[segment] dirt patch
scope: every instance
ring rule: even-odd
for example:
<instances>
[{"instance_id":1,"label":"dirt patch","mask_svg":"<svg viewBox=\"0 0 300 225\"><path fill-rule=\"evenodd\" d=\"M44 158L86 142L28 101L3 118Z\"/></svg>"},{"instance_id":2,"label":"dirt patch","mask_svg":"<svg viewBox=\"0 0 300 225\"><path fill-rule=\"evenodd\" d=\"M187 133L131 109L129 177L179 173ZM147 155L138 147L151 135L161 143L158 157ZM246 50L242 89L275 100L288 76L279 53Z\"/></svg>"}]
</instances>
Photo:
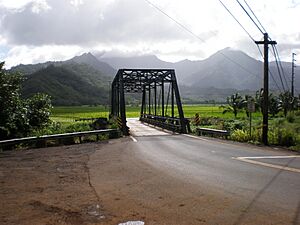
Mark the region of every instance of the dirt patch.
<instances>
[{"instance_id":1,"label":"dirt patch","mask_svg":"<svg viewBox=\"0 0 300 225\"><path fill-rule=\"evenodd\" d=\"M0 156L0 199L1 203L0 210L0 223L4 225L13 224L48 224L106 224L106 219L104 211L99 198L90 183L87 165L90 156L100 144L86 144L80 145L58 147L1 153Z\"/></svg>"},{"instance_id":2,"label":"dirt patch","mask_svg":"<svg viewBox=\"0 0 300 225\"><path fill-rule=\"evenodd\" d=\"M72 225L86 224L113 225L128 221L144 221L146 225L173 225L216 224L298 224L298 216L291 222L291 216L273 206L265 207L263 202L251 209L248 201L233 193L222 192L211 189L201 182L195 183L188 179L183 179L179 176L174 176L168 171L154 167L142 158L138 147L129 137L111 141L109 144L97 143L10 152L0 153L0 225L13 225L17 224L28 225L42 224L49 225L55 224ZM141 143L140 148L144 147Z\"/></svg>"}]
</instances>

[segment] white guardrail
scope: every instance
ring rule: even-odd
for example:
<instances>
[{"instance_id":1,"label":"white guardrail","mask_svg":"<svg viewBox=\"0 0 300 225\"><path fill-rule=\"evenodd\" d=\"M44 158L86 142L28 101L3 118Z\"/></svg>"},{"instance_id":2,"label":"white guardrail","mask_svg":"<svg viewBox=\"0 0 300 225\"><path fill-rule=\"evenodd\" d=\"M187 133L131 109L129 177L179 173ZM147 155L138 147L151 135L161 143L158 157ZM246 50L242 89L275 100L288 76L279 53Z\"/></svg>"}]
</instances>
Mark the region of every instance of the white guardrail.
<instances>
[{"instance_id":1,"label":"white guardrail","mask_svg":"<svg viewBox=\"0 0 300 225\"><path fill-rule=\"evenodd\" d=\"M80 132L68 133L50 135L46 135L35 137L30 137L11 139L5 140L1 140L0 143L0 148L5 147L3 146L22 144L32 142L44 141L51 140L55 140L68 138L73 137L79 137L80 139L85 136L95 135L97 136L97 140L99 139L99 135L108 134L111 136L115 136L114 135L118 136L120 131L117 129L106 129L104 130L97 130Z\"/></svg>"}]
</instances>

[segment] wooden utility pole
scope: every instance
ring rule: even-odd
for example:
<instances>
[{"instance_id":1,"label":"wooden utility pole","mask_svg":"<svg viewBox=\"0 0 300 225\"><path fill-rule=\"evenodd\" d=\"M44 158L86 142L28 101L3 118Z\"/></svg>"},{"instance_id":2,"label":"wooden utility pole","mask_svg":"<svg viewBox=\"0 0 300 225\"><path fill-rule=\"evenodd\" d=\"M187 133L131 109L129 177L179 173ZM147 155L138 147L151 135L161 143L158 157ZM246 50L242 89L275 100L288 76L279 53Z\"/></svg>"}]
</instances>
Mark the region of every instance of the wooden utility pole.
<instances>
[{"instance_id":1,"label":"wooden utility pole","mask_svg":"<svg viewBox=\"0 0 300 225\"><path fill-rule=\"evenodd\" d=\"M259 44L263 44L264 46L264 70L263 89L263 119L262 138L262 142L266 145L268 145L268 108L269 82L269 68L268 49L269 44L274 45L278 43L275 41L270 41L267 33L264 33L264 40L262 41L257 41L254 43Z\"/></svg>"},{"instance_id":2,"label":"wooden utility pole","mask_svg":"<svg viewBox=\"0 0 300 225\"><path fill-rule=\"evenodd\" d=\"M294 83L295 69L294 71L295 67L295 61L296 61L294 57L295 57L296 54L294 53L292 53L292 74L291 89L291 93L293 98L294 96Z\"/></svg>"}]
</instances>

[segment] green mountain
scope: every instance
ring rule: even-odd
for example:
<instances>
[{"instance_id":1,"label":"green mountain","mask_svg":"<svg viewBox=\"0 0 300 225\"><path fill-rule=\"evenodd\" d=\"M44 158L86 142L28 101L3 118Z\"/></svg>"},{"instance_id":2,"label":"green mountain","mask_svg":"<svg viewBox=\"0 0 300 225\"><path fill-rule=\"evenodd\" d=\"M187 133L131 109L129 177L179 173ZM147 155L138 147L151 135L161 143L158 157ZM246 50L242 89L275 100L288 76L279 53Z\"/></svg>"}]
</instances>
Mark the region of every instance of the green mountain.
<instances>
[{"instance_id":1,"label":"green mountain","mask_svg":"<svg viewBox=\"0 0 300 225\"><path fill-rule=\"evenodd\" d=\"M30 96L38 92L46 93L52 97L52 103L55 105L73 105L108 104L108 91L111 78L103 75L101 72L85 64L69 63L67 64L58 66L56 65L50 65L33 73L26 76L26 80L23 85L23 95L26 97Z\"/></svg>"}]
</instances>

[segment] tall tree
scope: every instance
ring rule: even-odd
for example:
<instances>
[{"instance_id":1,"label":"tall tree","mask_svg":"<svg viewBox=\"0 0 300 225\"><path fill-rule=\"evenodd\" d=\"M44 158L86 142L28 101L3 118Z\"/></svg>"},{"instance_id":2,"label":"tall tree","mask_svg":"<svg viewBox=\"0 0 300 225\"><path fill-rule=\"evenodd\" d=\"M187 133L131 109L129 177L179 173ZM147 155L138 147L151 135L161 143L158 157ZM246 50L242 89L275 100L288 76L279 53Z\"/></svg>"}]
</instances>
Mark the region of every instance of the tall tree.
<instances>
[{"instance_id":1,"label":"tall tree","mask_svg":"<svg viewBox=\"0 0 300 225\"><path fill-rule=\"evenodd\" d=\"M239 93L236 93L227 98L227 106L221 106L223 109L223 114L224 114L228 112L232 112L234 115L236 119L238 112L242 110L245 106L246 102Z\"/></svg>"},{"instance_id":2,"label":"tall tree","mask_svg":"<svg viewBox=\"0 0 300 225\"><path fill-rule=\"evenodd\" d=\"M50 97L43 94L39 94L35 95L31 98L27 99L21 99L21 85L24 80L21 74L17 73L13 73L9 74L3 69L4 65L4 61L0 65L0 133L0 139L4 139L18 137L22 137L27 135L33 130L41 128L48 125L50 113L51 105Z\"/></svg>"},{"instance_id":3,"label":"tall tree","mask_svg":"<svg viewBox=\"0 0 300 225\"><path fill-rule=\"evenodd\" d=\"M279 113L281 109L280 101L279 101L278 97L274 96L273 94L269 94L269 98L268 96L269 102L269 112L274 118L275 116L275 115Z\"/></svg>"},{"instance_id":4,"label":"tall tree","mask_svg":"<svg viewBox=\"0 0 300 225\"><path fill-rule=\"evenodd\" d=\"M295 100L291 94L291 92L287 91L283 93L282 93L279 95L280 103L282 109L284 113L285 118L286 117L288 112L292 110L294 108L294 104Z\"/></svg>"}]
</instances>

